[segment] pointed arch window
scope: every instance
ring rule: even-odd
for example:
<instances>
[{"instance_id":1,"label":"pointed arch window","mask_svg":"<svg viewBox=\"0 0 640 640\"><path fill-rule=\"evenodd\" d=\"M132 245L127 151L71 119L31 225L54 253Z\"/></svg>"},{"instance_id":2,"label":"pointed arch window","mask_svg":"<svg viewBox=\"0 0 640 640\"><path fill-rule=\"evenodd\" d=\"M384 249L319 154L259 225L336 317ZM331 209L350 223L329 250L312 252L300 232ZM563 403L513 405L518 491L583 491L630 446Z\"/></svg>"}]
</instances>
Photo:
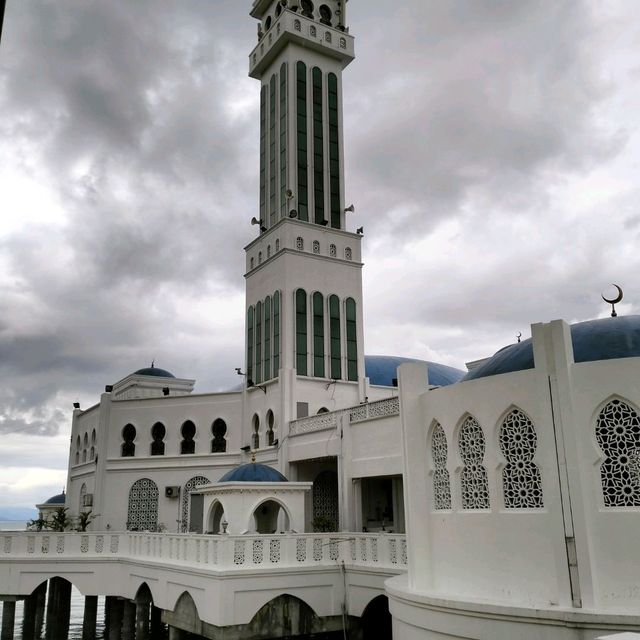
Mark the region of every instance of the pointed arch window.
<instances>
[{"instance_id":1,"label":"pointed arch window","mask_svg":"<svg viewBox=\"0 0 640 640\"><path fill-rule=\"evenodd\" d=\"M258 414L254 414L252 421L252 426L253 430L252 437L252 449L256 450L260 448L260 437L259 432L260 424L260 420Z\"/></svg>"},{"instance_id":2,"label":"pointed arch window","mask_svg":"<svg viewBox=\"0 0 640 640\"><path fill-rule=\"evenodd\" d=\"M271 368L271 316L272 308L271 297L267 295L264 305L264 379L267 380L271 379L272 375Z\"/></svg>"},{"instance_id":3,"label":"pointed arch window","mask_svg":"<svg viewBox=\"0 0 640 640\"><path fill-rule=\"evenodd\" d=\"M266 434L267 438L267 446L273 446L275 441L274 427L275 423L275 419L273 411L270 408L267 413L267 430Z\"/></svg>"},{"instance_id":4,"label":"pointed arch window","mask_svg":"<svg viewBox=\"0 0 640 640\"><path fill-rule=\"evenodd\" d=\"M613 399L600 411L596 423L595 433L597 442L605 457L600 468L601 482L605 507L640 507L640 417L635 409L622 399Z\"/></svg>"},{"instance_id":5,"label":"pointed arch window","mask_svg":"<svg viewBox=\"0 0 640 640\"><path fill-rule=\"evenodd\" d=\"M276 291L273 296L273 376L276 377L279 375L280 363L280 292Z\"/></svg>"},{"instance_id":6,"label":"pointed arch window","mask_svg":"<svg viewBox=\"0 0 640 640\"><path fill-rule=\"evenodd\" d=\"M490 505L487 471L483 465L485 450L485 439L483 431L476 419L469 415L465 420L459 432L458 443L460 456L464 464L461 475L462 509L489 509Z\"/></svg>"},{"instance_id":7,"label":"pointed arch window","mask_svg":"<svg viewBox=\"0 0 640 640\"><path fill-rule=\"evenodd\" d=\"M330 377L333 379L341 379L341 339L340 316L340 302L338 296L332 294L329 299L329 320L330 342Z\"/></svg>"},{"instance_id":8,"label":"pointed arch window","mask_svg":"<svg viewBox=\"0 0 640 640\"><path fill-rule=\"evenodd\" d=\"M200 486L210 484L210 480L204 476L195 476L185 483L182 493L181 518L181 531L186 532L195 530L195 523L191 522L191 493Z\"/></svg>"},{"instance_id":9,"label":"pointed arch window","mask_svg":"<svg viewBox=\"0 0 640 640\"><path fill-rule=\"evenodd\" d=\"M262 302L257 302L256 307L255 334L255 382L260 383L262 380L262 347L263 307Z\"/></svg>"},{"instance_id":10,"label":"pointed arch window","mask_svg":"<svg viewBox=\"0 0 640 640\"><path fill-rule=\"evenodd\" d=\"M181 428L182 441L180 447L180 454L195 454L195 443L196 425L190 420L186 420L183 424Z\"/></svg>"},{"instance_id":11,"label":"pointed arch window","mask_svg":"<svg viewBox=\"0 0 640 640\"><path fill-rule=\"evenodd\" d=\"M156 422L153 426L151 430L152 441L151 446L151 456L165 455L165 444L164 440L166 433L166 427L160 422Z\"/></svg>"},{"instance_id":12,"label":"pointed arch window","mask_svg":"<svg viewBox=\"0 0 640 640\"><path fill-rule=\"evenodd\" d=\"M254 344L254 311L253 306L250 306L247 312L247 380L253 380Z\"/></svg>"},{"instance_id":13,"label":"pointed arch window","mask_svg":"<svg viewBox=\"0 0 640 640\"><path fill-rule=\"evenodd\" d=\"M84 434L83 443L83 463L87 462L88 450L88 446L89 442L87 433Z\"/></svg>"},{"instance_id":14,"label":"pointed arch window","mask_svg":"<svg viewBox=\"0 0 640 640\"><path fill-rule=\"evenodd\" d=\"M539 468L533 461L537 446L537 435L533 423L523 411L514 408L507 416L501 424L499 436L499 445L502 453L507 462L502 472L504 503L506 509L543 508L543 499L541 475Z\"/></svg>"},{"instance_id":15,"label":"pointed arch window","mask_svg":"<svg viewBox=\"0 0 640 640\"><path fill-rule=\"evenodd\" d=\"M83 483L80 490L79 501L79 512L80 514L83 510L85 506L85 499L87 492L87 488L86 483Z\"/></svg>"},{"instance_id":16,"label":"pointed arch window","mask_svg":"<svg viewBox=\"0 0 640 640\"><path fill-rule=\"evenodd\" d=\"M135 457L135 445L136 431L135 427L131 424L127 424L122 430L122 434L121 457Z\"/></svg>"},{"instance_id":17,"label":"pointed arch window","mask_svg":"<svg viewBox=\"0 0 640 640\"><path fill-rule=\"evenodd\" d=\"M316 377L325 377L324 327L324 299L322 293L316 292L313 295L312 307L313 309L313 375Z\"/></svg>"},{"instance_id":18,"label":"pointed arch window","mask_svg":"<svg viewBox=\"0 0 640 640\"><path fill-rule=\"evenodd\" d=\"M226 440L225 436L227 431L227 426L224 420L218 417L212 424L212 432L213 438L211 444L211 453L222 453L226 452Z\"/></svg>"},{"instance_id":19,"label":"pointed arch window","mask_svg":"<svg viewBox=\"0 0 640 640\"><path fill-rule=\"evenodd\" d=\"M297 374L305 376L308 374L307 366L307 293L302 289L296 290L296 366Z\"/></svg>"},{"instance_id":20,"label":"pointed arch window","mask_svg":"<svg viewBox=\"0 0 640 640\"><path fill-rule=\"evenodd\" d=\"M353 298L347 298L345 306L346 308L346 336L347 358L347 379L351 381L358 381L357 330L357 324L356 303Z\"/></svg>"},{"instance_id":21,"label":"pointed arch window","mask_svg":"<svg viewBox=\"0 0 640 640\"><path fill-rule=\"evenodd\" d=\"M80 462L81 441L80 435L77 436L76 445L75 460L75 464L79 464Z\"/></svg>"},{"instance_id":22,"label":"pointed arch window","mask_svg":"<svg viewBox=\"0 0 640 640\"><path fill-rule=\"evenodd\" d=\"M451 510L451 493L449 472L447 468L448 449L447 446L446 436L442 427L439 423L436 423L432 433L431 442L431 453L434 466L433 479L434 510Z\"/></svg>"},{"instance_id":23,"label":"pointed arch window","mask_svg":"<svg viewBox=\"0 0 640 640\"><path fill-rule=\"evenodd\" d=\"M297 192L298 200L298 215L300 220L304 221L308 221L308 168L307 155L308 151L307 116L307 70L306 66L303 62L299 61L296 66L296 109L297 131L297 162L298 184Z\"/></svg>"}]
</instances>

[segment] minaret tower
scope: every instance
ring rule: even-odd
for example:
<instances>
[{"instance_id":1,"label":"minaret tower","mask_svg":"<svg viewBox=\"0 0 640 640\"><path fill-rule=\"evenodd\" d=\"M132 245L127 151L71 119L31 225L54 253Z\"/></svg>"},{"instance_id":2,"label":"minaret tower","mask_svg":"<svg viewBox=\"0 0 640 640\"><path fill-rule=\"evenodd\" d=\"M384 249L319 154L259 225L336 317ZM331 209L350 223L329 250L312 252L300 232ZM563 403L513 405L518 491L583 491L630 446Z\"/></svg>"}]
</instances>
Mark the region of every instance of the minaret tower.
<instances>
[{"instance_id":1,"label":"minaret tower","mask_svg":"<svg viewBox=\"0 0 640 640\"><path fill-rule=\"evenodd\" d=\"M342 71L354 58L354 42L346 24L346 0L254 0L250 15L258 20L258 43L249 56L250 76L260 81L260 181L257 213L252 221L259 236L246 247L246 375L248 383L244 406L246 428L252 443L268 444L270 423L277 421L277 438L284 438L288 421L322 409L331 410L359 403L365 396L362 311L361 236L346 230L342 102Z\"/></svg>"}]
</instances>

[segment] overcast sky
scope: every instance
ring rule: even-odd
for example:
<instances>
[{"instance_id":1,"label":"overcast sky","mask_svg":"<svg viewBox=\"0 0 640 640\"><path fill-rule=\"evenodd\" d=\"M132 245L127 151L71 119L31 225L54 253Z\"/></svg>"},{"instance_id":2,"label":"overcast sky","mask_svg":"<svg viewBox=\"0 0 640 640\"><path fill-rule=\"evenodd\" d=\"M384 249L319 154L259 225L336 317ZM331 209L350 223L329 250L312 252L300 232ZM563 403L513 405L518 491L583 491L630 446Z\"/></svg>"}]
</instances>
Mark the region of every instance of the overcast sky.
<instances>
[{"instance_id":1,"label":"overcast sky","mask_svg":"<svg viewBox=\"0 0 640 640\"><path fill-rule=\"evenodd\" d=\"M247 0L8 0L0 56L0 505L32 505L59 491L65 482L72 401L91 406L104 387L152 361L181 377L197 378L197 391L221 390L237 383L234 367L243 365L244 246L255 236L249 220L257 211L259 85L245 75L256 31ZM561 318L572 322L608 314L599 294L618 282L626 292L620 313L635 314L640 306L640 198L637 175L640 161L640 4L635 0L402 0L351 0L349 21L359 56L344 74L347 201L358 211L348 219L351 230L364 225L366 352L421 357L460 367L513 341L519 331L528 336L530 323Z\"/></svg>"}]
</instances>

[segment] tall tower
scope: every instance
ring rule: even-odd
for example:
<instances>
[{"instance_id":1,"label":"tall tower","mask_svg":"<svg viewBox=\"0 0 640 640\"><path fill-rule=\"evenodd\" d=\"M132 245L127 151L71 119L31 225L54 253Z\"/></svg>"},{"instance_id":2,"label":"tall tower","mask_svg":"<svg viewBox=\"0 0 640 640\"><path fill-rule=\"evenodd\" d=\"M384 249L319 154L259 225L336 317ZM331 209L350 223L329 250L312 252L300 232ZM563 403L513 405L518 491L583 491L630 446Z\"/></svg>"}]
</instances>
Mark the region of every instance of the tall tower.
<instances>
[{"instance_id":1,"label":"tall tower","mask_svg":"<svg viewBox=\"0 0 640 640\"><path fill-rule=\"evenodd\" d=\"M362 401L365 394L362 309L361 236L345 230L342 98L342 71L354 58L354 43L346 25L346 0L254 0L250 15L258 20L258 43L250 55L250 76L260 81L260 179L258 212L253 221L259 236L246 247L246 369L248 388L245 397L245 420L250 438L259 435L263 446L269 424L275 418L283 430L278 433L282 439L289 420L322 410L332 410Z\"/></svg>"}]
</instances>

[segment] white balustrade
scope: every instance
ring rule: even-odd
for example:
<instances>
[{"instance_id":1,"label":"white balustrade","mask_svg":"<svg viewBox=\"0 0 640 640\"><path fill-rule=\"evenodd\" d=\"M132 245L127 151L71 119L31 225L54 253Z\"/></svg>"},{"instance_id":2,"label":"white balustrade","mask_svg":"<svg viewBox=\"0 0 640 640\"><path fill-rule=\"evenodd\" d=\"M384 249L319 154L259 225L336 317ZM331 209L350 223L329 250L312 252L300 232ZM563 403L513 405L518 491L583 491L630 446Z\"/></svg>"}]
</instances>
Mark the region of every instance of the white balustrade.
<instances>
[{"instance_id":1,"label":"white balustrade","mask_svg":"<svg viewBox=\"0 0 640 640\"><path fill-rule=\"evenodd\" d=\"M354 423L390 416L399 415L399 397L393 397L360 405L349 410L350 419L350 423Z\"/></svg>"}]
</instances>

